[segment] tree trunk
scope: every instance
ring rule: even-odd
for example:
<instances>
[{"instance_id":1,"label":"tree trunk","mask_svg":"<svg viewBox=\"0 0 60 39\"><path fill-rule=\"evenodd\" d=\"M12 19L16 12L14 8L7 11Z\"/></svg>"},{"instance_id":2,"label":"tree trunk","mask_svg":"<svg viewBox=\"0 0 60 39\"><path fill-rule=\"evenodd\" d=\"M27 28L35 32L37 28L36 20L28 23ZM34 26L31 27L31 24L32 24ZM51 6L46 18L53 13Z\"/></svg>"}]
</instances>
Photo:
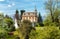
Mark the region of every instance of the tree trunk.
<instances>
[{"instance_id":1,"label":"tree trunk","mask_svg":"<svg viewBox=\"0 0 60 39\"><path fill-rule=\"evenodd\" d=\"M29 39L29 35L27 35L26 34L25 39Z\"/></svg>"}]
</instances>

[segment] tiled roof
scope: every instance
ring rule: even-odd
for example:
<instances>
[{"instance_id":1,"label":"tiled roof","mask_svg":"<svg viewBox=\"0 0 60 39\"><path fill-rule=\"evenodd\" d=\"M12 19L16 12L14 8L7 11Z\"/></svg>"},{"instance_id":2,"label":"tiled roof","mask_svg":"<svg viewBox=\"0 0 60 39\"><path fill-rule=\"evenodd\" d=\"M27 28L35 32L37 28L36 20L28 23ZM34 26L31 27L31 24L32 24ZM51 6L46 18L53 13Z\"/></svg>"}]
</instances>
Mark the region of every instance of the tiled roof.
<instances>
[{"instance_id":1,"label":"tiled roof","mask_svg":"<svg viewBox=\"0 0 60 39\"><path fill-rule=\"evenodd\" d=\"M36 13L34 12L25 12L24 11L23 16L27 15L26 16L28 15L32 16L30 15L36 15Z\"/></svg>"}]
</instances>

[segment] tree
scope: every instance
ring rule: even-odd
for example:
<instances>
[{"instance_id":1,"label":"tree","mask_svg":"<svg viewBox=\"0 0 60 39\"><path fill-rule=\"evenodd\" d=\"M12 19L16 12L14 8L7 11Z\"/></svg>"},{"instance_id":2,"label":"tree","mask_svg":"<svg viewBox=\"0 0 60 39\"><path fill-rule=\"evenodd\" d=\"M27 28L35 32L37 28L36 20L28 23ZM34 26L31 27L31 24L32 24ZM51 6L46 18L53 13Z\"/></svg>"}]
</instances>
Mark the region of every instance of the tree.
<instances>
[{"instance_id":1,"label":"tree","mask_svg":"<svg viewBox=\"0 0 60 39\"><path fill-rule=\"evenodd\" d=\"M20 11L16 10L15 18L18 20L19 20L19 12Z\"/></svg>"},{"instance_id":2,"label":"tree","mask_svg":"<svg viewBox=\"0 0 60 39\"><path fill-rule=\"evenodd\" d=\"M5 18L11 18L7 15L5 15Z\"/></svg>"},{"instance_id":3,"label":"tree","mask_svg":"<svg viewBox=\"0 0 60 39\"><path fill-rule=\"evenodd\" d=\"M0 39L4 38L5 39L5 38L7 31L5 30L6 29L0 26Z\"/></svg>"},{"instance_id":4,"label":"tree","mask_svg":"<svg viewBox=\"0 0 60 39\"><path fill-rule=\"evenodd\" d=\"M1 12L0 15L0 27L1 25L3 28L4 24L3 25L4 21L3 23L4 17L4 16Z\"/></svg>"},{"instance_id":5,"label":"tree","mask_svg":"<svg viewBox=\"0 0 60 39\"><path fill-rule=\"evenodd\" d=\"M5 22L9 28L11 25L13 25L13 21L9 18L5 18Z\"/></svg>"},{"instance_id":6,"label":"tree","mask_svg":"<svg viewBox=\"0 0 60 39\"><path fill-rule=\"evenodd\" d=\"M41 15L40 14L39 12L38 21L39 25L43 26L43 20Z\"/></svg>"},{"instance_id":7,"label":"tree","mask_svg":"<svg viewBox=\"0 0 60 39\"><path fill-rule=\"evenodd\" d=\"M21 25L20 27L20 31L23 37L23 39L29 39L29 33L31 32L32 28L32 23L30 21L26 20L24 20ZM22 39L22 38L21 37L21 39Z\"/></svg>"},{"instance_id":8,"label":"tree","mask_svg":"<svg viewBox=\"0 0 60 39\"><path fill-rule=\"evenodd\" d=\"M52 26L48 26L46 27L37 27L36 30L32 30L30 33L30 37L29 35L30 39L59 39L60 37L60 29L59 31L58 27ZM39 29L38 30L38 28L39 28Z\"/></svg>"},{"instance_id":9,"label":"tree","mask_svg":"<svg viewBox=\"0 0 60 39\"><path fill-rule=\"evenodd\" d=\"M59 6L58 8L60 0L58 3L58 0L48 0L46 3L46 8L49 12L49 17L48 14L45 20L45 24L48 26L49 25L54 25L59 26L59 19L58 19L60 15L59 11L60 13L59 8Z\"/></svg>"},{"instance_id":10,"label":"tree","mask_svg":"<svg viewBox=\"0 0 60 39\"><path fill-rule=\"evenodd\" d=\"M16 12L14 13L16 13L14 18L17 20L17 23L19 27L19 19L20 21L19 11L17 9Z\"/></svg>"},{"instance_id":11,"label":"tree","mask_svg":"<svg viewBox=\"0 0 60 39\"><path fill-rule=\"evenodd\" d=\"M4 22L6 30L10 31L14 31L15 30L14 25L13 19L11 17L7 18L5 16L4 21ZM14 28L14 29L13 30L13 28Z\"/></svg>"},{"instance_id":12,"label":"tree","mask_svg":"<svg viewBox=\"0 0 60 39\"><path fill-rule=\"evenodd\" d=\"M43 22L44 24L44 26L50 26L48 25L52 26L51 23L52 23L51 16L52 15L48 14Z\"/></svg>"},{"instance_id":13,"label":"tree","mask_svg":"<svg viewBox=\"0 0 60 39\"><path fill-rule=\"evenodd\" d=\"M56 13L57 11L54 13L54 22L52 22L51 17L51 15L49 14L47 15L43 22L45 26L59 26L59 18L58 18L60 15L59 16L60 13Z\"/></svg>"},{"instance_id":14,"label":"tree","mask_svg":"<svg viewBox=\"0 0 60 39\"><path fill-rule=\"evenodd\" d=\"M59 22L60 10L57 9L54 13L54 22L58 23L57 27L59 24Z\"/></svg>"},{"instance_id":15,"label":"tree","mask_svg":"<svg viewBox=\"0 0 60 39\"><path fill-rule=\"evenodd\" d=\"M21 10L20 13L21 11L20 19L22 19L22 16L25 11L26 10Z\"/></svg>"},{"instance_id":16,"label":"tree","mask_svg":"<svg viewBox=\"0 0 60 39\"><path fill-rule=\"evenodd\" d=\"M58 8L58 3L59 5L58 0L48 0L45 4L46 8L50 13L52 22L54 22L54 19L53 15L57 8Z\"/></svg>"},{"instance_id":17,"label":"tree","mask_svg":"<svg viewBox=\"0 0 60 39\"><path fill-rule=\"evenodd\" d=\"M5 14L0 14L0 39L15 39L17 37L13 35L9 36L11 35L8 35L9 32L15 30L13 25L14 23L12 18L7 15L6 16L5 18L4 15Z\"/></svg>"}]
</instances>

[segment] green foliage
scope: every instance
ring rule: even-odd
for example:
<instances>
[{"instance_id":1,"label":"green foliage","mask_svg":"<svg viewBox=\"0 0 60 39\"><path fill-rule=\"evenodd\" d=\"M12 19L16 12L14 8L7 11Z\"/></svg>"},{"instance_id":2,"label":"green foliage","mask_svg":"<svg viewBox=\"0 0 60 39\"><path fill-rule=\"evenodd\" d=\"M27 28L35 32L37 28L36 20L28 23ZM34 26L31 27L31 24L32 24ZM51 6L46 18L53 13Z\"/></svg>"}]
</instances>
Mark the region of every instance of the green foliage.
<instances>
[{"instance_id":1,"label":"green foliage","mask_svg":"<svg viewBox=\"0 0 60 39\"><path fill-rule=\"evenodd\" d=\"M53 15L54 19L54 23L53 21L52 23L51 16L52 15L48 14L44 21L44 25L47 26L60 26L59 24L59 20L60 12L59 14L60 11L58 10L56 10Z\"/></svg>"},{"instance_id":2,"label":"green foliage","mask_svg":"<svg viewBox=\"0 0 60 39\"><path fill-rule=\"evenodd\" d=\"M31 29L32 25L30 21L26 20L25 19L22 23L22 26L20 28L21 32L24 33L29 33Z\"/></svg>"},{"instance_id":3,"label":"green foliage","mask_svg":"<svg viewBox=\"0 0 60 39\"><path fill-rule=\"evenodd\" d=\"M39 29L38 30L38 26L36 30L32 30L30 34L30 39L59 39L60 37L60 30L58 28L60 27L51 26L47 26L49 27L42 27Z\"/></svg>"},{"instance_id":4,"label":"green foliage","mask_svg":"<svg viewBox=\"0 0 60 39\"><path fill-rule=\"evenodd\" d=\"M43 26L43 20L41 14L39 12L38 21L39 25L42 26Z\"/></svg>"},{"instance_id":5,"label":"green foliage","mask_svg":"<svg viewBox=\"0 0 60 39\"><path fill-rule=\"evenodd\" d=\"M38 24L37 22L35 27L40 27L39 22Z\"/></svg>"},{"instance_id":6,"label":"green foliage","mask_svg":"<svg viewBox=\"0 0 60 39\"><path fill-rule=\"evenodd\" d=\"M44 20L44 25L46 25L46 26L53 26L54 25L54 26L60 26L59 23L60 10L58 9L59 7L58 7L59 6L58 0L49 0L45 2L45 6L46 6L46 8L48 11L49 12L49 15L47 15L46 19ZM59 1L60 2L60 1ZM56 5L57 4L57 5ZM55 7L56 6L56 7Z\"/></svg>"},{"instance_id":7,"label":"green foliage","mask_svg":"<svg viewBox=\"0 0 60 39\"><path fill-rule=\"evenodd\" d=\"M59 20L60 16L59 18L60 14L60 10L57 9L54 13L54 21L58 23L59 25Z\"/></svg>"},{"instance_id":8,"label":"green foliage","mask_svg":"<svg viewBox=\"0 0 60 39\"><path fill-rule=\"evenodd\" d=\"M29 33L31 32L32 28L32 23L29 21L28 20L24 20L21 24L20 29L21 34L23 35L24 39L28 39L29 37Z\"/></svg>"},{"instance_id":9,"label":"green foliage","mask_svg":"<svg viewBox=\"0 0 60 39\"><path fill-rule=\"evenodd\" d=\"M3 22L4 16L1 12L0 14L0 26L3 26Z\"/></svg>"},{"instance_id":10,"label":"green foliage","mask_svg":"<svg viewBox=\"0 0 60 39\"><path fill-rule=\"evenodd\" d=\"M40 39L40 32L38 32L34 30L32 30L30 34L30 38L28 39Z\"/></svg>"},{"instance_id":11,"label":"green foliage","mask_svg":"<svg viewBox=\"0 0 60 39\"><path fill-rule=\"evenodd\" d=\"M0 26L0 33L6 33L7 32L4 28Z\"/></svg>"},{"instance_id":12,"label":"green foliage","mask_svg":"<svg viewBox=\"0 0 60 39\"><path fill-rule=\"evenodd\" d=\"M4 20L7 25L9 26L13 25L13 20L10 18L5 18Z\"/></svg>"},{"instance_id":13,"label":"green foliage","mask_svg":"<svg viewBox=\"0 0 60 39\"><path fill-rule=\"evenodd\" d=\"M48 16L46 16L45 20L43 22L45 26L48 26L52 23L51 16L49 13Z\"/></svg>"},{"instance_id":14,"label":"green foliage","mask_svg":"<svg viewBox=\"0 0 60 39\"><path fill-rule=\"evenodd\" d=\"M14 23L12 19L10 18L5 18L4 21L5 25L4 28L8 31L14 31L15 30L14 25Z\"/></svg>"},{"instance_id":15,"label":"green foliage","mask_svg":"<svg viewBox=\"0 0 60 39\"><path fill-rule=\"evenodd\" d=\"M0 39L14 39L18 36L14 35L8 35L8 31L3 27L0 26Z\"/></svg>"},{"instance_id":16,"label":"green foliage","mask_svg":"<svg viewBox=\"0 0 60 39\"><path fill-rule=\"evenodd\" d=\"M0 39L15 39L17 37L13 35L9 36L11 35L8 35L8 32L15 30L14 29L13 23L14 24L12 19L9 17L7 18L6 16L5 18L3 14L0 14Z\"/></svg>"}]
</instances>

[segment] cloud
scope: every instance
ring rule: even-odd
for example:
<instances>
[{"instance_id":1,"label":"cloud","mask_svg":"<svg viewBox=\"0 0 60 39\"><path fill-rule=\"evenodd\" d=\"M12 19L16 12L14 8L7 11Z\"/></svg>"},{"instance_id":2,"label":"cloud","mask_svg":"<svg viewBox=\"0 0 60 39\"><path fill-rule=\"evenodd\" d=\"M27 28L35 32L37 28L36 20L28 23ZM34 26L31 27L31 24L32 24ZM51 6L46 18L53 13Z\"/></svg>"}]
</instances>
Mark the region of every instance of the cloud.
<instances>
[{"instance_id":1,"label":"cloud","mask_svg":"<svg viewBox=\"0 0 60 39\"><path fill-rule=\"evenodd\" d=\"M13 4L9 4L8 7L16 6L15 5L15 3L11 3Z\"/></svg>"},{"instance_id":2,"label":"cloud","mask_svg":"<svg viewBox=\"0 0 60 39\"><path fill-rule=\"evenodd\" d=\"M1 1L6 1L4 0L0 0Z\"/></svg>"},{"instance_id":3,"label":"cloud","mask_svg":"<svg viewBox=\"0 0 60 39\"><path fill-rule=\"evenodd\" d=\"M16 3L12 3L12 6L16 5L14 4Z\"/></svg>"},{"instance_id":4,"label":"cloud","mask_svg":"<svg viewBox=\"0 0 60 39\"><path fill-rule=\"evenodd\" d=\"M12 5L8 5L8 7L12 7Z\"/></svg>"}]
</instances>

